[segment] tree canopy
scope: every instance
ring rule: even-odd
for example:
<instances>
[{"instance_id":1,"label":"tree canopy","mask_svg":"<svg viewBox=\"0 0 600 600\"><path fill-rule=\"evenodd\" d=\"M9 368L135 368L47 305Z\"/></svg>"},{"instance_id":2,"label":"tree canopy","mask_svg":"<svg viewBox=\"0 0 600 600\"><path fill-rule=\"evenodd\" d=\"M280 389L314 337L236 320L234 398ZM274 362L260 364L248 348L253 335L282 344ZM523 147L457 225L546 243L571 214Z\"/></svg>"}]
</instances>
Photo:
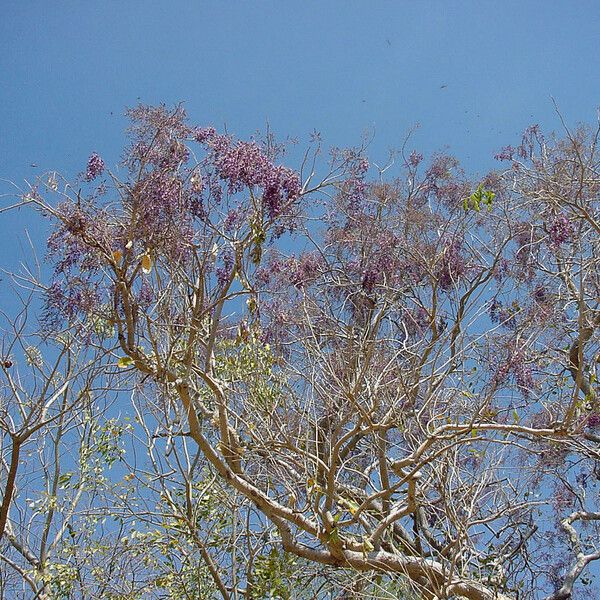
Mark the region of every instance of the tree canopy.
<instances>
[{"instance_id":1,"label":"tree canopy","mask_svg":"<svg viewBox=\"0 0 600 600\"><path fill-rule=\"evenodd\" d=\"M31 268L13 276L22 310L5 312L2 354L0 556L0 587L10 598L425 598L512 599L594 597L593 561L600 559L600 423L596 371L600 356L599 191L598 129L582 126L555 136L530 126L517 145L498 152L498 170L477 178L468 176L454 157L440 153L426 159L406 142L384 167L368 162L367 145L324 152L315 135L298 165L287 166L289 153L271 135L242 142L211 127L191 126L182 108L138 106L128 111L131 123L120 169L112 169L95 153L79 177L47 173L19 194L12 210L34 208L53 224L46 251L52 274Z\"/></svg>"}]
</instances>

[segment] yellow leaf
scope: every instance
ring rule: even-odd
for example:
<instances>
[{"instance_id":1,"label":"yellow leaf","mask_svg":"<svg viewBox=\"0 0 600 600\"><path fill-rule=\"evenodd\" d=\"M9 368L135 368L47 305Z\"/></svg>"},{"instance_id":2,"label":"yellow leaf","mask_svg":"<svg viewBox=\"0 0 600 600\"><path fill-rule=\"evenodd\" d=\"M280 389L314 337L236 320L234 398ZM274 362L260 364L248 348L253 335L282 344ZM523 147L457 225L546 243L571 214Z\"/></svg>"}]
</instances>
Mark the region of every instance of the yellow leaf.
<instances>
[{"instance_id":1,"label":"yellow leaf","mask_svg":"<svg viewBox=\"0 0 600 600\"><path fill-rule=\"evenodd\" d=\"M149 255L145 254L142 258L141 264L142 268L142 271L147 274L151 272L152 266L152 261Z\"/></svg>"},{"instance_id":2,"label":"yellow leaf","mask_svg":"<svg viewBox=\"0 0 600 600\"><path fill-rule=\"evenodd\" d=\"M123 256L123 254L120 250L116 250L112 252L112 257L115 263L119 264Z\"/></svg>"},{"instance_id":3,"label":"yellow leaf","mask_svg":"<svg viewBox=\"0 0 600 600\"><path fill-rule=\"evenodd\" d=\"M133 359L128 356L124 356L126 357L122 357L119 359L117 364L119 368L126 368L132 365L133 363Z\"/></svg>"}]
</instances>

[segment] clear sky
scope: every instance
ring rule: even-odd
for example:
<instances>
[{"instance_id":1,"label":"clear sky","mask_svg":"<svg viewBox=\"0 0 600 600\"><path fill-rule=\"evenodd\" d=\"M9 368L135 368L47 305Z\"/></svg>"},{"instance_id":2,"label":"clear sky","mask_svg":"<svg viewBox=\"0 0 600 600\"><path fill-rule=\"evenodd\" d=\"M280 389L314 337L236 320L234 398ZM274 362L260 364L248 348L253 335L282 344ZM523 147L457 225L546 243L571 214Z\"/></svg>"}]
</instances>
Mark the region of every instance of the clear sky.
<instances>
[{"instance_id":1,"label":"clear sky","mask_svg":"<svg viewBox=\"0 0 600 600\"><path fill-rule=\"evenodd\" d=\"M369 153L374 161L384 161L389 148L398 147L411 127L420 123L413 145L426 152L447 146L472 173L494 166L493 155L501 146L514 142L525 127L535 121L547 129L560 127L550 97L554 96L568 122L595 121L600 100L600 0L359 1L268 1L142 0L88 2L0 1L0 177L20 183L41 170L55 169L71 176L81 171L90 152L98 151L110 166L117 163L123 143L124 107L138 103L184 102L192 119L199 124L227 125L229 131L243 137L269 124L274 132L306 140L311 130L320 130L326 145L355 145L366 129L376 134ZM0 216L0 266L13 267L19 259L14 233L33 223L24 213Z\"/></svg>"}]
</instances>

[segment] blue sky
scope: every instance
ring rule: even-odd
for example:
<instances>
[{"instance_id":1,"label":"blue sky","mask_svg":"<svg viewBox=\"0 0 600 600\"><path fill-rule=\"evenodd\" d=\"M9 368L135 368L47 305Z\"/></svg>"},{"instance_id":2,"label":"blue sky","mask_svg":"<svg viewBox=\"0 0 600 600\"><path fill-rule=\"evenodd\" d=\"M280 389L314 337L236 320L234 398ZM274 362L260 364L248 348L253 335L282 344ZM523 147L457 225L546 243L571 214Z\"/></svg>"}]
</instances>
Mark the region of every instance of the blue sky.
<instances>
[{"instance_id":1,"label":"blue sky","mask_svg":"<svg viewBox=\"0 0 600 600\"><path fill-rule=\"evenodd\" d=\"M124 108L138 103L184 102L194 122L224 126L241 137L269 125L276 133L306 140L312 130L320 130L326 145L355 145L365 130L375 132L369 155L376 161L385 161L388 148L399 147L410 128L419 123L413 144L426 152L448 146L471 173L492 167L495 150L516 140L520 131L535 121L547 129L560 127L550 97L554 96L568 122L595 121L600 100L600 70L597 65L600 36L600 2L596 1L386 1L198 1L10 2L4 0L0 30L0 177L20 183L49 168L71 176L81 171L90 152L98 151L110 166L118 162L123 142ZM39 222L20 212L0 217L1 267L14 268L23 255L16 242L25 226L38 241ZM9 190L6 184L0 184L0 194Z\"/></svg>"}]
</instances>

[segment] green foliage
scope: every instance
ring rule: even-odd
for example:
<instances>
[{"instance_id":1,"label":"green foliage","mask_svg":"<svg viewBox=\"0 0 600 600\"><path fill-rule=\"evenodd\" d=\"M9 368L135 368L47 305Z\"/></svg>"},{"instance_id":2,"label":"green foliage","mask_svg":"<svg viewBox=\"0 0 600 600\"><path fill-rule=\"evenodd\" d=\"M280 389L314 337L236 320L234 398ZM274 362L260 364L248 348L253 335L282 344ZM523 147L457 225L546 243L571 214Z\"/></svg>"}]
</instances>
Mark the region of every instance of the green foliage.
<instances>
[{"instance_id":1,"label":"green foliage","mask_svg":"<svg viewBox=\"0 0 600 600\"><path fill-rule=\"evenodd\" d=\"M263 249L263 245L266 240L266 233L259 219L254 219L250 222L253 245L251 253L251 257L253 264L258 265L260 264L262 257Z\"/></svg>"},{"instance_id":2,"label":"green foliage","mask_svg":"<svg viewBox=\"0 0 600 600\"><path fill-rule=\"evenodd\" d=\"M286 553L281 553L274 547L269 554L259 556L255 561L254 568L252 574L251 598L258 600L266 599L281 600L291 600L293 587L291 584L295 571L296 560L290 555Z\"/></svg>"},{"instance_id":3,"label":"green foliage","mask_svg":"<svg viewBox=\"0 0 600 600\"><path fill-rule=\"evenodd\" d=\"M262 410L271 410L276 403L281 393L281 389L284 381L280 374L275 369L276 359L269 345L264 343L252 332L245 336L240 336L234 341L225 340L220 345L216 363L216 372L222 380L238 386L240 390L244 390L251 405Z\"/></svg>"},{"instance_id":4,"label":"green foliage","mask_svg":"<svg viewBox=\"0 0 600 600\"><path fill-rule=\"evenodd\" d=\"M86 443L81 446L78 464L79 472L66 471L59 476L58 483L60 489L79 488L82 484L92 488L99 484L109 483L105 479L105 468L111 468L116 461L120 461L126 452L124 436L133 430L131 423L122 423L120 418L112 418L102 421L95 418L91 412L86 411L83 421L85 425L85 435Z\"/></svg>"},{"instance_id":5,"label":"green foliage","mask_svg":"<svg viewBox=\"0 0 600 600\"><path fill-rule=\"evenodd\" d=\"M46 565L41 578L46 585L48 590L48 595L51 600L67 600L71 598L74 585L77 579L77 570L74 566L62 563L51 563Z\"/></svg>"},{"instance_id":6,"label":"green foliage","mask_svg":"<svg viewBox=\"0 0 600 600\"><path fill-rule=\"evenodd\" d=\"M132 365L133 365L134 361L131 357L125 356L118 359L117 366L120 368L126 368Z\"/></svg>"},{"instance_id":7,"label":"green foliage","mask_svg":"<svg viewBox=\"0 0 600 600\"><path fill-rule=\"evenodd\" d=\"M482 205L487 206L489 212L492 208L492 203L495 196L495 193L490 190L484 189L483 184L480 184L476 190L468 197L463 200L463 206L466 212L472 207L476 212L480 212Z\"/></svg>"},{"instance_id":8,"label":"green foliage","mask_svg":"<svg viewBox=\"0 0 600 600\"><path fill-rule=\"evenodd\" d=\"M112 338L115 334L115 327L113 322L101 315L110 314L110 306L102 305L99 310L100 314L94 317L93 322L93 328L96 335L102 339Z\"/></svg>"}]
</instances>

